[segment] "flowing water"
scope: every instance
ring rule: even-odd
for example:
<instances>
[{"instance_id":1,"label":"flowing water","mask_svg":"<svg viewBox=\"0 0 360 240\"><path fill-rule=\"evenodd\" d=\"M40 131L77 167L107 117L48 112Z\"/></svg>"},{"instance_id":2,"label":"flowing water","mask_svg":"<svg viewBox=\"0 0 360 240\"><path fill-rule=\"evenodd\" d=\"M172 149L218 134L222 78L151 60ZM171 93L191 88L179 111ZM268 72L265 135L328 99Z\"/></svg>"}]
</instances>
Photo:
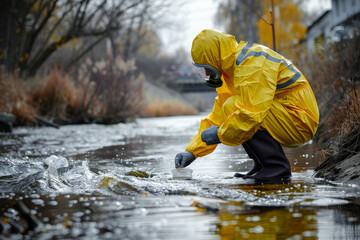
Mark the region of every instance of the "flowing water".
<instances>
[{"instance_id":1,"label":"flowing water","mask_svg":"<svg viewBox=\"0 0 360 240\"><path fill-rule=\"evenodd\" d=\"M174 156L185 149L192 137L197 131L201 116L188 116L145 119L139 119L133 123L106 126L100 125L80 125L64 126L59 129L47 128L16 128L12 134L0 134L0 215L2 228L0 238L19 239L117 239L360 239L360 186L336 184L313 178L313 169L319 164L314 157L316 146L309 144L293 149L284 149L292 165L293 176L291 183L277 184L260 184L231 177L238 171L243 172L252 167L252 162L241 147L230 147L221 145L211 154L195 161L190 167L194 172L191 180L173 179L171 171L174 167ZM20 202L30 209L29 215L37 221L38 227L32 229L25 215L21 215L18 206Z\"/></svg>"}]
</instances>

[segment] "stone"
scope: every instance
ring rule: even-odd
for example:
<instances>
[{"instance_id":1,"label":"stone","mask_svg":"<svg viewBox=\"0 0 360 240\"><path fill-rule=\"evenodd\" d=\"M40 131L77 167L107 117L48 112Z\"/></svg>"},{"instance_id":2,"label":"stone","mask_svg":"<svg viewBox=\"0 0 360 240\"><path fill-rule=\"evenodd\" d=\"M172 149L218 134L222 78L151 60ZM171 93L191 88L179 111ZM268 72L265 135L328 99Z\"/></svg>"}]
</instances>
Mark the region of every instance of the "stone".
<instances>
[{"instance_id":1,"label":"stone","mask_svg":"<svg viewBox=\"0 0 360 240\"><path fill-rule=\"evenodd\" d=\"M360 185L360 153L358 153L350 157L345 159L335 164L328 164L326 167L316 170L314 177L320 177L331 181L339 183L354 184Z\"/></svg>"},{"instance_id":2,"label":"stone","mask_svg":"<svg viewBox=\"0 0 360 240\"><path fill-rule=\"evenodd\" d=\"M0 132L12 132L13 123L15 123L16 119L17 118L13 115L8 113L1 113L0 116Z\"/></svg>"}]
</instances>

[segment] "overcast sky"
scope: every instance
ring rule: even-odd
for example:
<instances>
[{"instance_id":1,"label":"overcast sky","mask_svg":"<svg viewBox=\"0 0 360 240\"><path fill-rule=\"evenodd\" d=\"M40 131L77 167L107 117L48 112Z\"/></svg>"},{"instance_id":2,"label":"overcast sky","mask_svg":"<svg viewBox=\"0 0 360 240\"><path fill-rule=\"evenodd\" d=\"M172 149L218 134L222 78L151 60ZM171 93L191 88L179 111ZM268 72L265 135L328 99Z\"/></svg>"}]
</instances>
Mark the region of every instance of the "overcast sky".
<instances>
[{"instance_id":1,"label":"overcast sky","mask_svg":"<svg viewBox=\"0 0 360 240\"><path fill-rule=\"evenodd\" d=\"M177 48L181 47L190 52L192 41L196 35L204 29L213 28L223 31L226 30L221 26L215 26L214 21L214 16L216 13L218 4L220 0L186 0L185 4L179 11L178 16L174 16L180 24L162 32L162 39L165 50L167 52L173 53ZM319 12L323 11L331 7L331 0L304 0L309 11L319 9Z\"/></svg>"}]
</instances>

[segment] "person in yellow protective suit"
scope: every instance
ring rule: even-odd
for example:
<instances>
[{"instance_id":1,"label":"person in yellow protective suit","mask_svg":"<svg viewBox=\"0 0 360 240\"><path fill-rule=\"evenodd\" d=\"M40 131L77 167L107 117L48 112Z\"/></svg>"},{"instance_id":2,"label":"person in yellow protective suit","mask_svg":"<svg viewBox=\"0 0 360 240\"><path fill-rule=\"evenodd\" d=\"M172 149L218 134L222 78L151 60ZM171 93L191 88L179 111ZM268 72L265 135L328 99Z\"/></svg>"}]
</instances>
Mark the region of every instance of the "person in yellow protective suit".
<instances>
[{"instance_id":1,"label":"person in yellow protective suit","mask_svg":"<svg viewBox=\"0 0 360 240\"><path fill-rule=\"evenodd\" d=\"M216 97L212 112L201 121L198 133L192 140L184 152L178 153L175 158L175 168L185 167L192 163L195 159L211 153L219 143L233 146L242 145L250 158L254 160L254 167L246 174L236 173L235 177L258 179L287 178L291 176L290 164L284 153L281 145L289 147L296 147L312 139L317 129L319 121L319 113L317 103L309 83L301 72L288 60L278 53L262 45L244 41L237 42L234 36L215 30L204 30L193 39L191 52L194 66L204 69L206 84L216 88L218 96Z\"/></svg>"}]
</instances>

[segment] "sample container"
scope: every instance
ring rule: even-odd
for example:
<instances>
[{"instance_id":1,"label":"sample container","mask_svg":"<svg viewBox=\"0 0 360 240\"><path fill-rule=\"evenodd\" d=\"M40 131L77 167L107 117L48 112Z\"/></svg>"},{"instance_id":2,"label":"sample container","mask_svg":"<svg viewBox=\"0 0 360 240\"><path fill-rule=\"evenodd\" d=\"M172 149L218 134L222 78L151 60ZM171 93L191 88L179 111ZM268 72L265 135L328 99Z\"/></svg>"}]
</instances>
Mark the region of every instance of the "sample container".
<instances>
[{"instance_id":1,"label":"sample container","mask_svg":"<svg viewBox=\"0 0 360 240\"><path fill-rule=\"evenodd\" d=\"M174 179L192 179L192 174L193 170L188 168L177 168L179 169L174 169L172 170L173 178Z\"/></svg>"}]
</instances>

